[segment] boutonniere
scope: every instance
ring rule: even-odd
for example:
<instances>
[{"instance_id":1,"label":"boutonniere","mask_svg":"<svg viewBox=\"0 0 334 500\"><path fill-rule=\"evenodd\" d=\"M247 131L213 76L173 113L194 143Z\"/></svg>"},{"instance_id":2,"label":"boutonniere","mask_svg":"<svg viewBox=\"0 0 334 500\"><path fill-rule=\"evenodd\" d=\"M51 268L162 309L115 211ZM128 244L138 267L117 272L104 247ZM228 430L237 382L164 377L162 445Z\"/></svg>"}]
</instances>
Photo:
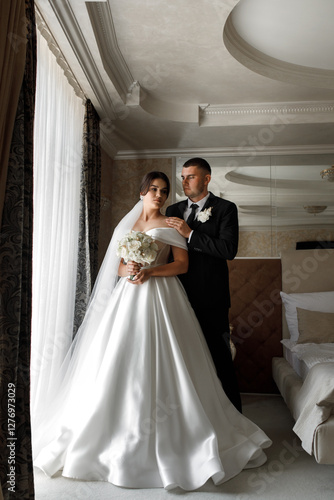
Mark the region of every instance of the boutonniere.
<instances>
[{"instance_id":1,"label":"boutonniere","mask_svg":"<svg viewBox=\"0 0 334 500\"><path fill-rule=\"evenodd\" d=\"M214 207L210 207L204 210L199 212L197 216L197 220L203 223L205 223L209 218L212 214L212 208Z\"/></svg>"}]
</instances>

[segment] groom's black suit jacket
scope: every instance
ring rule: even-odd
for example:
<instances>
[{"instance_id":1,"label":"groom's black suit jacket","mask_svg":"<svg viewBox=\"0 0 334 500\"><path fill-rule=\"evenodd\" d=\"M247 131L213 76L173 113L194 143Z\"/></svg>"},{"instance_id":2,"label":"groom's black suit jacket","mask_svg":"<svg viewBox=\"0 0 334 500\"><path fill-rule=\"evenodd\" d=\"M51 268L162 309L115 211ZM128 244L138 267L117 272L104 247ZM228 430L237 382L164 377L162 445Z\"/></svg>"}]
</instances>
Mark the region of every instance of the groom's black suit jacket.
<instances>
[{"instance_id":1,"label":"groom's black suit jacket","mask_svg":"<svg viewBox=\"0 0 334 500\"><path fill-rule=\"evenodd\" d=\"M193 231L188 247L189 259L189 266L188 273L179 276L185 288L190 301L194 309L201 308L218 308L227 310L230 306L229 282L227 260L231 260L236 256L238 245L238 218L236 204L218 197L211 193L202 210L212 207L211 215L206 222L201 222L196 219L192 225ZM168 207L166 212L166 216L182 218L187 205L187 199Z\"/></svg>"},{"instance_id":2,"label":"groom's black suit jacket","mask_svg":"<svg viewBox=\"0 0 334 500\"><path fill-rule=\"evenodd\" d=\"M207 342L219 377L226 394L237 409L241 412L241 400L229 345L229 321L228 312L230 305L229 281L227 260L232 260L237 253L238 241L238 218L236 205L229 201L216 197L211 193L202 210L212 207L211 215L207 221L201 222L196 219L192 225L193 232L188 246L189 262L189 268L187 273L179 276L184 286L190 302L198 319ZM187 205L187 199L167 208L166 215L171 216L182 218Z\"/></svg>"}]
</instances>

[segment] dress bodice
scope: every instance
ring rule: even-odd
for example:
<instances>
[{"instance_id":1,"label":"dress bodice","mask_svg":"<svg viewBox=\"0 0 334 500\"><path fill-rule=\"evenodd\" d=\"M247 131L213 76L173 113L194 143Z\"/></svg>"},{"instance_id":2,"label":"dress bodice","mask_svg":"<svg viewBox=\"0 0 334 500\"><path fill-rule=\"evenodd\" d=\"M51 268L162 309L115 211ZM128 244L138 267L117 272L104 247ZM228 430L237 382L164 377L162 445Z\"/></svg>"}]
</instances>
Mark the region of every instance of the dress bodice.
<instances>
[{"instance_id":1,"label":"dress bodice","mask_svg":"<svg viewBox=\"0 0 334 500\"><path fill-rule=\"evenodd\" d=\"M162 265L168 263L170 251L171 246L175 246L180 248L187 249L186 241L184 237L179 234L174 228L159 227L157 228L153 228L145 232L153 238L158 247L158 251L157 256L152 266Z\"/></svg>"}]
</instances>

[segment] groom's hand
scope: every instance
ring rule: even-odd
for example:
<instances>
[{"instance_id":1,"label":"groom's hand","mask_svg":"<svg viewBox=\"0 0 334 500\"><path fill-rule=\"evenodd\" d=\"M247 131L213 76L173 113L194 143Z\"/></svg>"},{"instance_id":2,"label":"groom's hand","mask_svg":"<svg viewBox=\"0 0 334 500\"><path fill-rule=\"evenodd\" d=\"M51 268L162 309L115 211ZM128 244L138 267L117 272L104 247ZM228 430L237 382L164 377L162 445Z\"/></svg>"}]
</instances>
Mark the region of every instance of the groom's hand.
<instances>
[{"instance_id":1,"label":"groom's hand","mask_svg":"<svg viewBox=\"0 0 334 500\"><path fill-rule=\"evenodd\" d=\"M166 219L166 222L168 226L174 228L184 237L188 239L192 231L192 230L184 220L176 217L170 217Z\"/></svg>"}]
</instances>

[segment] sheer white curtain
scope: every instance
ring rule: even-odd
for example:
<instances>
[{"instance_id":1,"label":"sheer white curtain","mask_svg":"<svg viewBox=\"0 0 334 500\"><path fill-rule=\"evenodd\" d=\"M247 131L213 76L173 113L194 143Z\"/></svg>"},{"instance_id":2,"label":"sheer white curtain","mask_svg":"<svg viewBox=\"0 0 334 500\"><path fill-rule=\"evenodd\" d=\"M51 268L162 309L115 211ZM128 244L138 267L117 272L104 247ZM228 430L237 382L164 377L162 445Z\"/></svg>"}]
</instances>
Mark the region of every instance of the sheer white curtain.
<instances>
[{"instance_id":1,"label":"sheer white curtain","mask_svg":"<svg viewBox=\"0 0 334 500\"><path fill-rule=\"evenodd\" d=\"M36 103L34 149L34 222L33 245L33 298L32 331L31 386L31 405L33 431L38 422L38 416L42 413L48 391L71 342L72 336L77 264L80 181L80 174L82 162L82 143L84 108L82 100L76 96L43 36L38 33Z\"/></svg>"}]
</instances>

